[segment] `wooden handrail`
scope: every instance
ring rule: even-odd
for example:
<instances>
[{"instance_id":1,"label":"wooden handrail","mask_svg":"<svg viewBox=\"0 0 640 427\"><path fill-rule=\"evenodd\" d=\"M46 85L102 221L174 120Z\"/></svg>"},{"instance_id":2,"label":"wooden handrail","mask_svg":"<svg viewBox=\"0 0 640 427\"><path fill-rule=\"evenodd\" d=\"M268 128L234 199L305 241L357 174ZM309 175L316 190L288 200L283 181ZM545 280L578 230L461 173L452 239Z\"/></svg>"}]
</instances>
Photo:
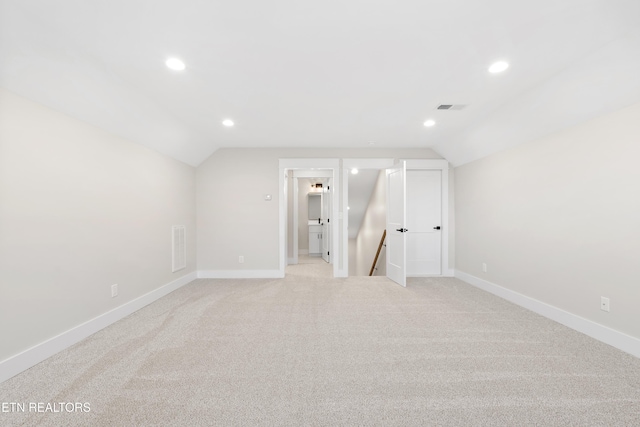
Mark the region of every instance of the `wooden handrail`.
<instances>
[{"instance_id":1,"label":"wooden handrail","mask_svg":"<svg viewBox=\"0 0 640 427\"><path fill-rule=\"evenodd\" d=\"M377 251L374 260L370 271L369 276L372 276L380 253L386 236L386 228L383 232Z\"/></svg>"}]
</instances>

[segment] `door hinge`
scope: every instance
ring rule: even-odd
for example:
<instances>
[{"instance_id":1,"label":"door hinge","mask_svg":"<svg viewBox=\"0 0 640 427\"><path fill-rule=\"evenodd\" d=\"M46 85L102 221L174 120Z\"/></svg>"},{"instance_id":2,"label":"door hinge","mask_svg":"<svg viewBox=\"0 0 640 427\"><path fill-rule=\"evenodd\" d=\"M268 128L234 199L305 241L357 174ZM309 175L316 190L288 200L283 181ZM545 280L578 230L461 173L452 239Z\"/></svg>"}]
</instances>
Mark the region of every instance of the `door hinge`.
<instances>
[{"instance_id":1,"label":"door hinge","mask_svg":"<svg viewBox=\"0 0 640 427\"><path fill-rule=\"evenodd\" d=\"M327 218L327 223L330 223L330 218Z\"/></svg>"},{"instance_id":2,"label":"door hinge","mask_svg":"<svg viewBox=\"0 0 640 427\"><path fill-rule=\"evenodd\" d=\"M330 255L330 251L328 251L327 255L329 256Z\"/></svg>"}]
</instances>

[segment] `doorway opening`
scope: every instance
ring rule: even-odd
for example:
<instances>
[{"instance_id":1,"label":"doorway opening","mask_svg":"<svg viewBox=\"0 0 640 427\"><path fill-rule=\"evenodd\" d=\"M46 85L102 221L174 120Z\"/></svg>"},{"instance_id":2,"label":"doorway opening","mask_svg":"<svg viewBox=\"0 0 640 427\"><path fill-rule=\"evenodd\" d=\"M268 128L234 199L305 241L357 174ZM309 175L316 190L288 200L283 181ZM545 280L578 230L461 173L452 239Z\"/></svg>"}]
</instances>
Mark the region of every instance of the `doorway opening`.
<instances>
[{"instance_id":1,"label":"doorway opening","mask_svg":"<svg viewBox=\"0 0 640 427\"><path fill-rule=\"evenodd\" d=\"M407 277L422 277L452 275L448 268L448 162L441 159L411 159L394 164L394 159L343 159L344 181L348 211L348 233L349 275L384 275L399 283L404 285ZM366 207L358 207L355 212L358 216L364 210L364 217L359 220L352 213L352 205L359 204L358 198L368 200ZM358 183L361 176L370 182L365 185ZM351 169L359 169L357 174L352 174Z\"/></svg>"},{"instance_id":2,"label":"doorway opening","mask_svg":"<svg viewBox=\"0 0 640 427\"><path fill-rule=\"evenodd\" d=\"M380 159L343 159L343 183L345 190L345 203L347 207L347 229L345 233L348 238L348 263L350 276L369 276L380 242L383 233L386 227L386 169L394 165L394 159L388 158ZM372 275L386 276L386 248L382 247Z\"/></svg>"},{"instance_id":3,"label":"doorway opening","mask_svg":"<svg viewBox=\"0 0 640 427\"><path fill-rule=\"evenodd\" d=\"M347 206L348 224L349 276L386 276L385 246L380 247L380 243L386 227L386 169L372 168L358 168L356 173L350 169L348 180L348 202Z\"/></svg>"},{"instance_id":4,"label":"doorway opening","mask_svg":"<svg viewBox=\"0 0 640 427\"><path fill-rule=\"evenodd\" d=\"M340 197L340 161L336 159L279 159L280 179L280 240L279 247L281 276L285 277L285 266L298 264L301 256L313 255L330 265L333 277L347 277L343 269L345 264L342 260L342 209ZM309 205L309 195L312 181L314 185L314 193L319 193L319 213L313 218L308 217ZM301 215L300 205L307 206L306 213ZM309 237L316 239L310 246Z\"/></svg>"},{"instance_id":5,"label":"doorway opening","mask_svg":"<svg viewBox=\"0 0 640 427\"><path fill-rule=\"evenodd\" d=\"M349 195L348 187L349 175L353 168L368 169L383 169L392 170L395 159L279 159L279 170L280 203L279 208L279 277L285 277L285 268L293 254L288 251L293 246L294 230L289 230L289 217L298 214L289 206L293 191L290 187L295 184L294 171L323 171L329 174L333 184L330 196L331 204L329 221L331 225L328 235L330 236L329 244L330 263L334 277L349 277L349 256L348 215ZM452 276L453 272L448 267L449 224L448 219L448 162L443 159L411 159L401 162L406 170L430 170L439 171L440 181L440 196L441 225L430 224L432 230L440 236L436 245L439 249L439 274L432 274L407 271L407 254L417 249L410 246L407 252L407 237L400 239L403 253L394 262L404 264L404 271L401 275L406 281L406 276ZM404 206L407 202L406 187L406 180L402 179L400 200ZM406 218L401 218L401 223L405 225L395 230L408 229ZM391 253L387 245L386 263L388 267Z\"/></svg>"},{"instance_id":6,"label":"doorway opening","mask_svg":"<svg viewBox=\"0 0 640 427\"><path fill-rule=\"evenodd\" d=\"M332 203L331 194L333 188L331 171L318 170L314 171L297 170L289 172L289 188L291 196L288 203L292 215L288 216L287 228L292 236L287 243L287 265L298 264L300 256L317 257L328 263L332 263L331 252L331 207Z\"/></svg>"}]
</instances>

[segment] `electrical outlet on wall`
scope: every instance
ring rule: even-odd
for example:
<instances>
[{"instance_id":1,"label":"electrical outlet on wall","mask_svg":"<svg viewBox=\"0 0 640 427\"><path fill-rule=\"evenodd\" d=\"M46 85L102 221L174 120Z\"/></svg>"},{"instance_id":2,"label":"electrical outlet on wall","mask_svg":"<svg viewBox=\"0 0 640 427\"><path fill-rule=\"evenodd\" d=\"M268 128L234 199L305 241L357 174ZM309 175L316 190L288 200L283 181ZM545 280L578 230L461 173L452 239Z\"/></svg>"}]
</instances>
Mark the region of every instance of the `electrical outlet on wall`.
<instances>
[{"instance_id":1,"label":"electrical outlet on wall","mask_svg":"<svg viewBox=\"0 0 640 427\"><path fill-rule=\"evenodd\" d=\"M487 271L487 265L486 263L482 263L482 271L486 273Z\"/></svg>"},{"instance_id":2,"label":"electrical outlet on wall","mask_svg":"<svg viewBox=\"0 0 640 427\"><path fill-rule=\"evenodd\" d=\"M609 298L605 297L601 297L601 304L600 306L602 311L610 312L610 302Z\"/></svg>"},{"instance_id":3,"label":"electrical outlet on wall","mask_svg":"<svg viewBox=\"0 0 640 427\"><path fill-rule=\"evenodd\" d=\"M113 284L111 287L111 294L112 298L117 296L118 294L118 284Z\"/></svg>"},{"instance_id":4,"label":"electrical outlet on wall","mask_svg":"<svg viewBox=\"0 0 640 427\"><path fill-rule=\"evenodd\" d=\"M244 264L244 256L240 255L242 256L239 256L239 260L238 262L242 264L243 262Z\"/></svg>"}]
</instances>

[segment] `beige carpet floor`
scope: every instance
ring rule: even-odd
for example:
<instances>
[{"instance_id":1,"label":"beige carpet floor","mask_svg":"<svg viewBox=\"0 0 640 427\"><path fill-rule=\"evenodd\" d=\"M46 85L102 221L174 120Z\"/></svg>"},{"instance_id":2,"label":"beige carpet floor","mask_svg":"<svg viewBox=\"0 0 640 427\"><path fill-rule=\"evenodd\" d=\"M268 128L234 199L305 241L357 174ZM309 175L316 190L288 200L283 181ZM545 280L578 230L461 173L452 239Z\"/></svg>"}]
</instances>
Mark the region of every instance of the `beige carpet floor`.
<instances>
[{"instance_id":1,"label":"beige carpet floor","mask_svg":"<svg viewBox=\"0 0 640 427\"><path fill-rule=\"evenodd\" d=\"M91 412L61 413L0 413L0 425L95 426L204 426L208 425L269 426L640 426L640 360L457 280L446 278L410 279L406 289L379 277L332 279L326 263L306 263L289 267L285 280L198 280L0 385L0 402L89 402Z\"/></svg>"}]
</instances>

